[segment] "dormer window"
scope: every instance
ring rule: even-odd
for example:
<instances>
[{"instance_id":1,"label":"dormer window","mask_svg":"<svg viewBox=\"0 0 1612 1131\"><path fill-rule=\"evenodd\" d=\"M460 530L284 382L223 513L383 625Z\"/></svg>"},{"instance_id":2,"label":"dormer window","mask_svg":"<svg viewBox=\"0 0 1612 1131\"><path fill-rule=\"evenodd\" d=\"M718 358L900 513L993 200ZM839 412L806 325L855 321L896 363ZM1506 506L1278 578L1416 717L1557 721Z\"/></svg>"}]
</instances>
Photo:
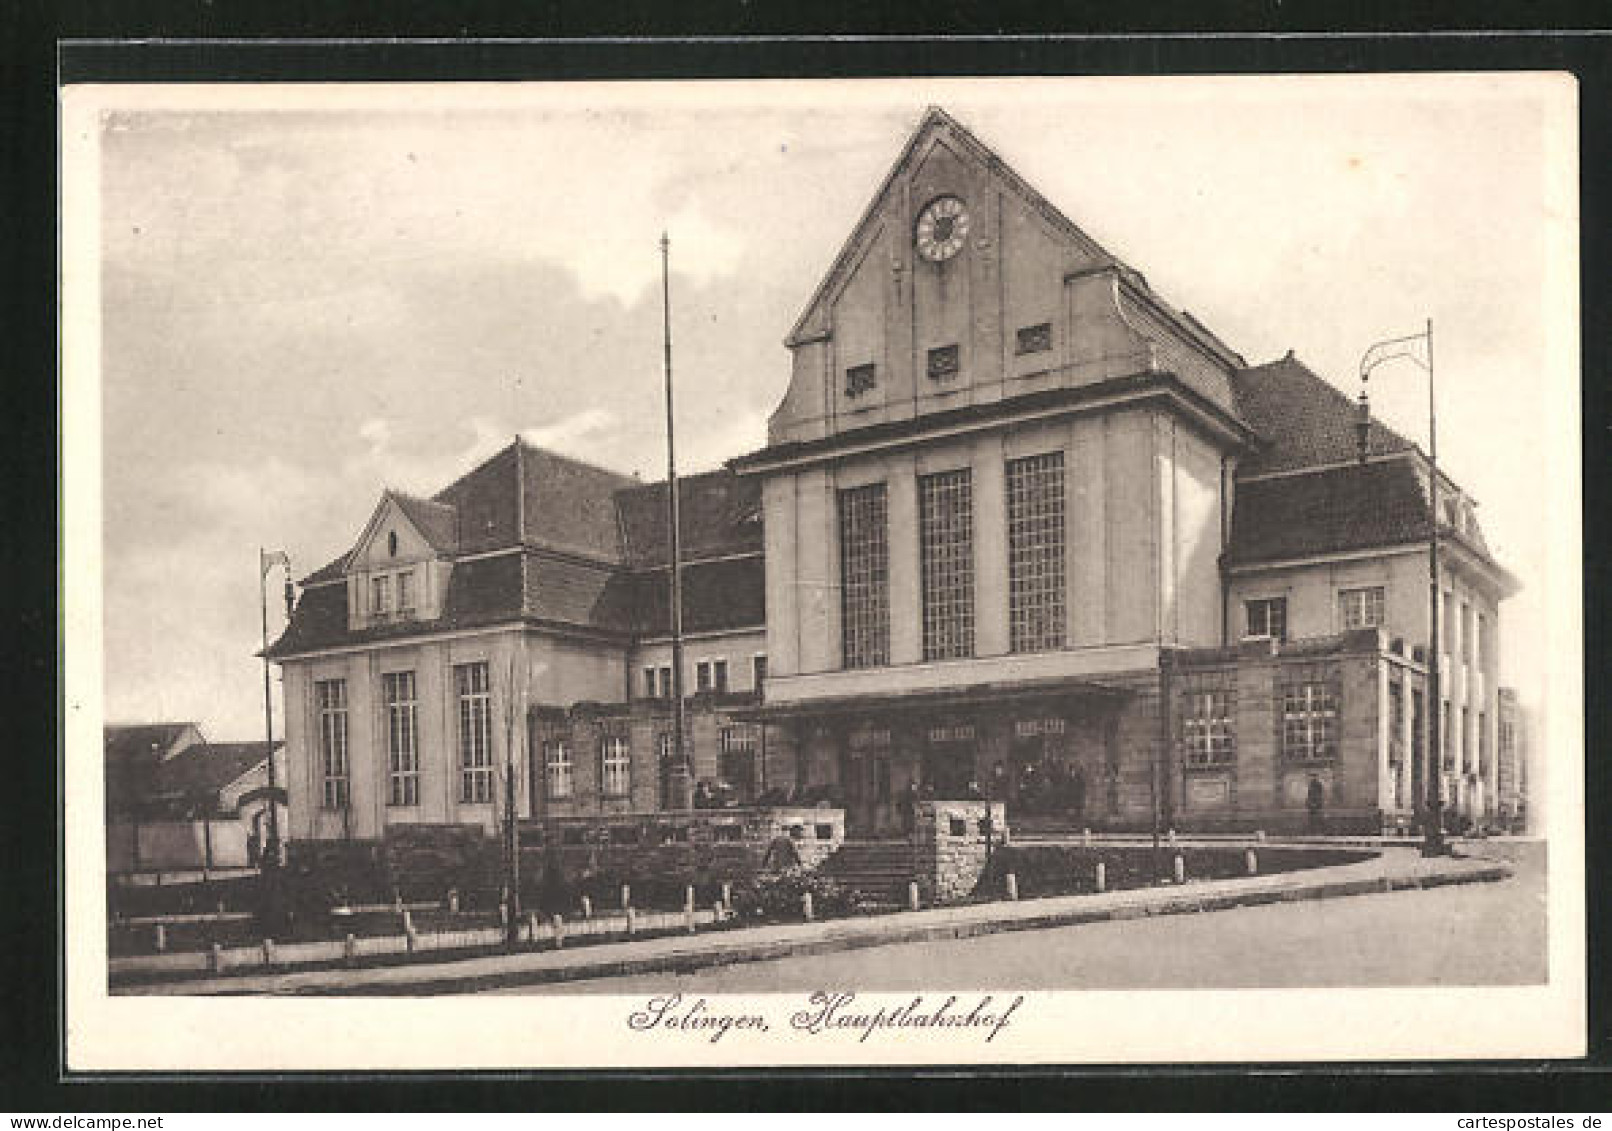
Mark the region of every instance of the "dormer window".
<instances>
[{"instance_id":1,"label":"dormer window","mask_svg":"<svg viewBox=\"0 0 1612 1131\"><path fill-rule=\"evenodd\" d=\"M390 577L382 576L372 578L371 587L371 612L373 616L381 617L391 613Z\"/></svg>"},{"instance_id":2,"label":"dormer window","mask_svg":"<svg viewBox=\"0 0 1612 1131\"><path fill-rule=\"evenodd\" d=\"M409 571L396 575L397 587L397 607L400 614L408 615L414 612L413 575Z\"/></svg>"}]
</instances>

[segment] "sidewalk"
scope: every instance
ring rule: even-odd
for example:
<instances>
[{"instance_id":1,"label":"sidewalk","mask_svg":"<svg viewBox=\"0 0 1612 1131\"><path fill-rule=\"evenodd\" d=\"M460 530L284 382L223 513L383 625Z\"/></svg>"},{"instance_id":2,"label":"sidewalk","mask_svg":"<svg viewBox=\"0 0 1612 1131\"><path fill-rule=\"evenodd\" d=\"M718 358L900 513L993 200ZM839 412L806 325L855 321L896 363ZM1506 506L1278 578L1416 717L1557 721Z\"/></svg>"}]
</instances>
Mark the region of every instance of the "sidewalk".
<instances>
[{"instance_id":1,"label":"sidewalk","mask_svg":"<svg viewBox=\"0 0 1612 1131\"><path fill-rule=\"evenodd\" d=\"M1372 860L1307 871L1116 892L958 906L858 918L735 929L710 934L610 943L571 950L548 950L400 966L284 972L114 987L113 994L208 995L247 994L324 995L412 995L473 992L495 988L671 971L684 972L710 966L902 943L964 938L994 933L1161 915L1220 910L1241 906L1505 879L1513 871L1505 862L1478 857L1425 859L1412 849L1388 849Z\"/></svg>"}]
</instances>

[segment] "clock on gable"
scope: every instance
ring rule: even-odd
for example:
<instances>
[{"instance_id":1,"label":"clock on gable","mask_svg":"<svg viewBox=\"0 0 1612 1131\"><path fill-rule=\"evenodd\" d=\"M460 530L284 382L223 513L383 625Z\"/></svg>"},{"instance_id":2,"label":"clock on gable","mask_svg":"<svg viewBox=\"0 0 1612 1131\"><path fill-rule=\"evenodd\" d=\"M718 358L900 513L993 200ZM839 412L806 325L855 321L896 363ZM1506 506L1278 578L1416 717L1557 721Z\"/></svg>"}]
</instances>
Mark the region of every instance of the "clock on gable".
<instances>
[{"instance_id":1,"label":"clock on gable","mask_svg":"<svg viewBox=\"0 0 1612 1131\"><path fill-rule=\"evenodd\" d=\"M929 261L939 263L950 259L963 248L969 228L969 214L963 201L956 196L944 195L933 199L920 213L915 229L915 243L918 254Z\"/></svg>"}]
</instances>

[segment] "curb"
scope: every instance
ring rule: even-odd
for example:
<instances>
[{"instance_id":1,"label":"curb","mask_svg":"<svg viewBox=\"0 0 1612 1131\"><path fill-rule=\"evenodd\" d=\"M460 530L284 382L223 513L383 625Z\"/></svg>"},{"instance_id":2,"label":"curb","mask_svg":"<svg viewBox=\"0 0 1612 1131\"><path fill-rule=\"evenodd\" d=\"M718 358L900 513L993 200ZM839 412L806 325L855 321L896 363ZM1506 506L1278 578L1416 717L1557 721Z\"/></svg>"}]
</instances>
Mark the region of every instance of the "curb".
<instances>
[{"instance_id":1,"label":"curb","mask_svg":"<svg viewBox=\"0 0 1612 1131\"><path fill-rule=\"evenodd\" d=\"M632 957L609 958L563 966L518 968L472 973L447 969L405 980L350 984L339 981L271 989L221 985L209 989L172 983L157 992L203 993L232 996L267 992L293 996L398 996L461 993L656 973L689 973L702 969L802 955L817 955L909 943L966 939L994 934L1276 904L1504 880L1514 872L1506 862L1490 862L1476 867L1420 875L1358 877L1251 891L1169 895L1153 903L1126 903L1097 908L1066 907L1046 912L951 922L904 925L894 921L877 930L845 930L812 938L710 944L705 949ZM154 991L155 985L119 987L126 995Z\"/></svg>"}]
</instances>

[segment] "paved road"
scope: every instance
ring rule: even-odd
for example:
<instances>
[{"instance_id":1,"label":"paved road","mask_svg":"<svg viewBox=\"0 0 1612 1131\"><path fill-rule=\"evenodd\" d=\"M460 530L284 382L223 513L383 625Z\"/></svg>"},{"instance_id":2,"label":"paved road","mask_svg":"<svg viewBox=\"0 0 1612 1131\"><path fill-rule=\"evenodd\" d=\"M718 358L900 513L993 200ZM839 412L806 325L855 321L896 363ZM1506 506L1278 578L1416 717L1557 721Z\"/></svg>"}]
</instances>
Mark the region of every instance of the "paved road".
<instances>
[{"instance_id":1,"label":"paved road","mask_svg":"<svg viewBox=\"0 0 1612 1131\"><path fill-rule=\"evenodd\" d=\"M707 969L689 974L662 974L508 989L504 993L780 992L852 985L870 991L946 986L1030 989L1206 988L1526 984L1546 979L1544 852L1542 844L1484 845L1483 852L1513 859L1518 873L1507 881L1078 926L928 943L908 944Z\"/></svg>"}]
</instances>

